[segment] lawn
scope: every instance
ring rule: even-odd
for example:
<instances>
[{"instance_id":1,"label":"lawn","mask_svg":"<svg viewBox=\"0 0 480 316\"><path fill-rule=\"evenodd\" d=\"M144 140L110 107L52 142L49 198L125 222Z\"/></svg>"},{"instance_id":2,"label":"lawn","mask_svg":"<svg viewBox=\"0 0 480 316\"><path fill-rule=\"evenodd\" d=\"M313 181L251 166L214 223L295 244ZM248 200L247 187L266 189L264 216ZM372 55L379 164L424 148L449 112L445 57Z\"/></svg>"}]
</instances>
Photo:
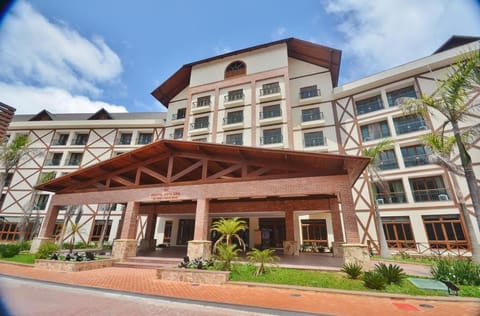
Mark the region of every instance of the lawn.
<instances>
[{"instance_id":1,"label":"lawn","mask_svg":"<svg viewBox=\"0 0 480 316\"><path fill-rule=\"evenodd\" d=\"M270 269L267 273L259 276L254 276L255 268L250 265L235 265L230 278L231 281L255 282L262 283L292 285L322 288L336 289L356 291L364 291L380 293L387 293L404 294L422 296L445 296L445 294L434 291L425 291L417 288L407 280L403 280L400 285L388 285L386 289L382 291L373 290L365 287L362 280L353 280L348 278L345 273L337 272L328 272L282 268L279 267ZM473 286L460 286L460 296L480 297L480 291L479 287Z\"/></svg>"},{"instance_id":2,"label":"lawn","mask_svg":"<svg viewBox=\"0 0 480 316\"><path fill-rule=\"evenodd\" d=\"M0 258L0 261L5 261L22 263L29 264L34 264L35 260L35 254L23 253L21 253L14 256L15 257L7 258Z\"/></svg>"}]
</instances>

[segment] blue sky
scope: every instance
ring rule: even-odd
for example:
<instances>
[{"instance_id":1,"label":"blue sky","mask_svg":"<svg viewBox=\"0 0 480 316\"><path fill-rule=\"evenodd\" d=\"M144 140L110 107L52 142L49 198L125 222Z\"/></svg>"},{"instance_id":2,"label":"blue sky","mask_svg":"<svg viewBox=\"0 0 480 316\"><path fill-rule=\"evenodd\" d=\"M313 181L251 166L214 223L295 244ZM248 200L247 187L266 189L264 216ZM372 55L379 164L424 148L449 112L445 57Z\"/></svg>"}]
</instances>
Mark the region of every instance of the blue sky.
<instances>
[{"instance_id":1,"label":"blue sky","mask_svg":"<svg viewBox=\"0 0 480 316\"><path fill-rule=\"evenodd\" d=\"M44 109L55 113L76 112L94 112L103 107L112 112L164 111L164 107L149 94L154 89L184 64L227 52L288 37L295 37L342 50L341 84L429 55L452 35L480 36L480 3L473 0L394 0L370 1L352 0L252 1L191 0L169 1L141 0L137 1L111 0L93 1L36 0L15 2L0 23L0 101L17 108L17 113L36 113Z\"/></svg>"}]
</instances>

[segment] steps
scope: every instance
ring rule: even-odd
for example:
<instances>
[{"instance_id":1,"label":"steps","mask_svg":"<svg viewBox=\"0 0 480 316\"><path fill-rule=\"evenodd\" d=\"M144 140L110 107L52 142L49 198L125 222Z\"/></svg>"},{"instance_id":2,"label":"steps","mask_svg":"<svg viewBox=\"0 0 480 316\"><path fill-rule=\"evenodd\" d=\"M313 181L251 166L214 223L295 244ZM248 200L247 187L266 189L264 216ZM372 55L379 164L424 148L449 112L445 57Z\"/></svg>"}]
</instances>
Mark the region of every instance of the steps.
<instances>
[{"instance_id":1,"label":"steps","mask_svg":"<svg viewBox=\"0 0 480 316\"><path fill-rule=\"evenodd\" d=\"M183 260L179 258L166 258L144 257L130 257L125 260L127 261L119 262L115 262L112 266L117 267L144 269L156 269L160 267L176 267Z\"/></svg>"}]
</instances>

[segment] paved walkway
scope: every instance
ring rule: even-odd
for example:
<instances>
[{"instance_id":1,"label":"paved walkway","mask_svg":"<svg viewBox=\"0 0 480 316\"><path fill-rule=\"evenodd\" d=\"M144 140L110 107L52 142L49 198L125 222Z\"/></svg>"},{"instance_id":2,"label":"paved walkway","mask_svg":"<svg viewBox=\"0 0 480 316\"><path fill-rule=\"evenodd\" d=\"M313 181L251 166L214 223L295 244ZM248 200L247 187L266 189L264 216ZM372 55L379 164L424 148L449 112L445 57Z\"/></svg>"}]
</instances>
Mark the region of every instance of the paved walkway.
<instances>
[{"instance_id":1,"label":"paved walkway","mask_svg":"<svg viewBox=\"0 0 480 316\"><path fill-rule=\"evenodd\" d=\"M38 280L81 286L176 298L268 308L335 315L366 315L370 316L379 315L469 315L473 316L480 315L480 300L454 297L442 298L415 298L398 295L378 295L367 294L363 292L351 293L330 290L282 286L271 287L262 285L247 285L230 283L225 285L202 285L179 282L164 281L157 279L155 269L143 269L121 268L116 267L80 272L57 272L18 265L0 263L0 274Z\"/></svg>"}]
</instances>

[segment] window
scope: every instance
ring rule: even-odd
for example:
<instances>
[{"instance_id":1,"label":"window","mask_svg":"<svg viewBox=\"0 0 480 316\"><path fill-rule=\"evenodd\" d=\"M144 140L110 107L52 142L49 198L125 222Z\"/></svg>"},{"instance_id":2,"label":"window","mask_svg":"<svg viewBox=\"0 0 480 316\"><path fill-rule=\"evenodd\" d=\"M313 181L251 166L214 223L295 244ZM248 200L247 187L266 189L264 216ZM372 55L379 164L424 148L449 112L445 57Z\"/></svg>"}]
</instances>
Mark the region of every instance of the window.
<instances>
[{"instance_id":1,"label":"window","mask_svg":"<svg viewBox=\"0 0 480 316\"><path fill-rule=\"evenodd\" d=\"M318 120L322 120L323 118L323 113L322 111L321 113L319 108L313 108L309 109L306 109L302 110L302 122L306 122Z\"/></svg>"},{"instance_id":2,"label":"window","mask_svg":"<svg viewBox=\"0 0 480 316\"><path fill-rule=\"evenodd\" d=\"M49 198L49 195L47 194L37 194L34 199L34 203L33 208L35 210L45 210L47 206Z\"/></svg>"},{"instance_id":3,"label":"window","mask_svg":"<svg viewBox=\"0 0 480 316\"><path fill-rule=\"evenodd\" d=\"M273 129L263 130L263 137L261 137L261 144L273 144L282 143L283 139L282 137L281 128L275 128Z\"/></svg>"},{"instance_id":4,"label":"window","mask_svg":"<svg viewBox=\"0 0 480 316\"><path fill-rule=\"evenodd\" d=\"M387 93L387 97L388 103L390 107L398 105L402 101L401 98L417 98L415 90L413 86L409 86L409 87L404 88L393 91Z\"/></svg>"},{"instance_id":5,"label":"window","mask_svg":"<svg viewBox=\"0 0 480 316\"><path fill-rule=\"evenodd\" d=\"M408 217L382 217L383 228L386 236L387 244L389 248L411 248L416 249L416 245L412 230L410 221Z\"/></svg>"},{"instance_id":6,"label":"window","mask_svg":"<svg viewBox=\"0 0 480 316\"><path fill-rule=\"evenodd\" d=\"M400 117L398 118L394 118L394 122L396 133L400 135L400 134L404 134L418 131L426 129L426 125L424 121L422 116L416 115L409 115L407 116Z\"/></svg>"},{"instance_id":7,"label":"window","mask_svg":"<svg viewBox=\"0 0 480 316\"><path fill-rule=\"evenodd\" d=\"M0 240L5 241L14 241L19 239L19 235L17 230L19 225L19 223L10 222L4 221L0 221Z\"/></svg>"},{"instance_id":8,"label":"window","mask_svg":"<svg viewBox=\"0 0 480 316\"><path fill-rule=\"evenodd\" d=\"M326 224L326 219L320 219L318 220L301 220L302 234L302 239L303 243L314 243L318 246L328 247L327 229Z\"/></svg>"},{"instance_id":9,"label":"window","mask_svg":"<svg viewBox=\"0 0 480 316\"><path fill-rule=\"evenodd\" d=\"M171 242L172 233L173 223L172 221L166 221L165 223L164 232L163 243L166 244L170 244Z\"/></svg>"},{"instance_id":10,"label":"window","mask_svg":"<svg viewBox=\"0 0 480 316\"><path fill-rule=\"evenodd\" d=\"M363 141L369 141L382 138L389 137L390 135L389 127L388 126L387 121L383 121L363 126L361 126L361 130L362 136Z\"/></svg>"},{"instance_id":11,"label":"window","mask_svg":"<svg viewBox=\"0 0 480 316\"><path fill-rule=\"evenodd\" d=\"M211 97L209 96L201 96L203 97L198 97L196 102L193 103L194 107L199 107L210 106L211 102ZM183 119L185 116L184 114Z\"/></svg>"},{"instance_id":12,"label":"window","mask_svg":"<svg viewBox=\"0 0 480 316\"><path fill-rule=\"evenodd\" d=\"M54 154L50 154L50 159L47 160L46 163L47 166L56 166L60 165L61 160L63 155L63 153L52 153Z\"/></svg>"},{"instance_id":13,"label":"window","mask_svg":"<svg viewBox=\"0 0 480 316\"><path fill-rule=\"evenodd\" d=\"M104 228L106 224L106 220L95 220L90 241L100 241L102 234ZM109 220L105 231L104 240L108 240L110 235L112 225L112 221L110 220Z\"/></svg>"},{"instance_id":14,"label":"window","mask_svg":"<svg viewBox=\"0 0 480 316\"><path fill-rule=\"evenodd\" d=\"M430 247L436 249L469 249L469 245L465 235L465 231L462 223L458 215L444 215L440 216L422 216Z\"/></svg>"},{"instance_id":15,"label":"window","mask_svg":"<svg viewBox=\"0 0 480 316\"><path fill-rule=\"evenodd\" d=\"M13 173L9 173L5 175L6 174L2 173L2 176L5 176L4 183L4 187L9 187L11 183L13 177Z\"/></svg>"},{"instance_id":16,"label":"window","mask_svg":"<svg viewBox=\"0 0 480 316\"><path fill-rule=\"evenodd\" d=\"M318 96L320 95L320 91L321 90L317 89L317 85L311 85L313 86L304 87L300 88L300 99L304 99Z\"/></svg>"},{"instance_id":17,"label":"window","mask_svg":"<svg viewBox=\"0 0 480 316\"><path fill-rule=\"evenodd\" d=\"M407 202L402 180L392 180L387 182L374 183L373 189L376 202L378 205L385 204L405 203Z\"/></svg>"},{"instance_id":18,"label":"window","mask_svg":"<svg viewBox=\"0 0 480 316\"><path fill-rule=\"evenodd\" d=\"M56 138L54 138L53 143L53 145L66 145L68 140L69 134L58 134Z\"/></svg>"},{"instance_id":19,"label":"window","mask_svg":"<svg viewBox=\"0 0 480 316\"><path fill-rule=\"evenodd\" d=\"M422 178L410 179L410 184L415 202L432 201L439 201L448 200L449 196L444 184L443 180L441 176L435 176L433 177L428 177Z\"/></svg>"},{"instance_id":20,"label":"window","mask_svg":"<svg viewBox=\"0 0 480 316\"><path fill-rule=\"evenodd\" d=\"M120 145L130 145L131 143L132 137L132 133L121 133L120 136L118 143Z\"/></svg>"},{"instance_id":21,"label":"window","mask_svg":"<svg viewBox=\"0 0 480 316\"><path fill-rule=\"evenodd\" d=\"M232 134L226 135L226 144L239 145L243 145L243 135L242 133L238 133L236 134Z\"/></svg>"},{"instance_id":22,"label":"window","mask_svg":"<svg viewBox=\"0 0 480 316\"><path fill-rule=\"evenodd\" d=\"M280 87L278 82L274 82L276 83L263 84L262 87L262 89L260 89L260 96L267 95L278 93L280 92Z\"/></svg>"},{"instance_id":23,"label":"window","mask_svg":"<svg viewBox=\"0 0 480 316\"><path fill-rule=\"evenodd\" d=\"M72 166L76 166L80 165L83 155L82 153L71 153L67 165Z\"/></svg>"},{"instance_id":24,"label":"window","mask_svg":"<svg viewBox=\"0 0 480 316\"><path fill-rule=\"evenodd\" d=\"M260 119L264 119L276 117L280 117L282 115L281 108L279 104L275 104L277 105L264 106L262 112L260 112Z\"/></svg>"},{"instance_id":25,"label":"window","mask_svg":"<svg viewBox=\"0 0 480 316\"><path fill-rule=\"evenodd\" d=\"M139 133L138 140L137 139L137 144L144 145L144 144L148 144L152 142L152 133Z\"/></svg>"},{"instance_id":26,"label":"window","mask_svg":"<svg viewBox=\"0 0 480 316\"><path fill-rule=\"evenodd\" d=\"M209 118L208 116L204 116L204 117L195 118L194 124L193 122L191 125L192 129L197 129L208 128L209 124Z\"/></svg>"},{"instance_id":27,"label":"window","mask_svg":"<svg viewBox=\"0 0 480 316\"><path fill-rule=\"evenodd\" d=\"M305 147L322 146L324 146L326 142L325 141L322 131L318 131L314 132L304 133L304 143Z\"/></svg>"},{"instance_id":28,"label":"window","mask_svg":"<svg viewBox=\"0 0 480 316\"><path fill-rule=\"evenodd\" d=\"M412 167L429 164L428 157L429 153L423 145L417 145L413 146L405 147L401 148L401 152L404 160L405 167Z\"/></svg>"},{"instance_id":29,"label":"window","mask_svg":"<svg viewBox=\"0 0 480 316\"><path fill-rule=\"evenodd\" d=\"M88 134L76 134L76 135L72 142L72 145L86 145L88 141Z\"/></svg>"},{"instance_id":30,"label":"window","mask_svg":"<svg viewBox=\"0 0 480 316\"><path fill-rule=\"evenodd\" d=\"M380 95L365 99L354 102L356 103L357 114L359 115L383 109L383 104Z\"/></svg>"},{"instance_id":31,"label":"window","mask_svg":"<svg viewBox=\"0 0 480 316\"><path fill-rule=\"evenodd\" d=\"M379 169L384 170L398 169L398 165L395 153L393 149L391 150L386 150L378 154L377 158L376 159L376 165Z\"/></svg>"},{"instance_id":32,"label":"window","mask_svg":"<svg viewBox=\"0 0 480 316\"><path fill-rule=\"evenodd\" d=\"M183 133L184 129L182 128L176 128L174 131L173 135L173 139L182 139L183 137Z\"/></svg>"},{"instance_id":33,"label":"window","mask_svg":"<svg viewBox=\"0 0 480 316\"><path fill-rule=\"evenodd\" d=\"M225 96L225 102L230 102L238 100L242 100L244 97L243 93L243 89L239 89L237 90L233 90L228 92L228 95Z\"/></svg>"},{"instance_id":34,"label":"window","mask_svg":"<svg viewBox=\"0 0 480 316\"><path fill-rule=\"evenodd\" d=\"M235 76L240 75L246 74L246 64L241 61L235 61L231 63L226 67L226 68L224 77L227 78Z\"/></svg>"},{"instance_id":35,"label":"window","mask_svg":"<svg viewBox=\"0 0 480 316\"><path fill-rule=\"evenodd\" d=\"M239 123L242 123L243 121L243 112L241 109L240 111L228 112L226 118L224 118L224 125Z\"/></svg>"},{"instance_id":36,"label":"window","mask_svg":"<svg viewBox=\"0 0 480 316\"><path fill-rule=\"evenodd\" d=\"M173 114L172 115L172 120L175 120L184 119L186 115L186 108L181 108L177 110L177 113Z\"/></svg>"}]
</instances>

